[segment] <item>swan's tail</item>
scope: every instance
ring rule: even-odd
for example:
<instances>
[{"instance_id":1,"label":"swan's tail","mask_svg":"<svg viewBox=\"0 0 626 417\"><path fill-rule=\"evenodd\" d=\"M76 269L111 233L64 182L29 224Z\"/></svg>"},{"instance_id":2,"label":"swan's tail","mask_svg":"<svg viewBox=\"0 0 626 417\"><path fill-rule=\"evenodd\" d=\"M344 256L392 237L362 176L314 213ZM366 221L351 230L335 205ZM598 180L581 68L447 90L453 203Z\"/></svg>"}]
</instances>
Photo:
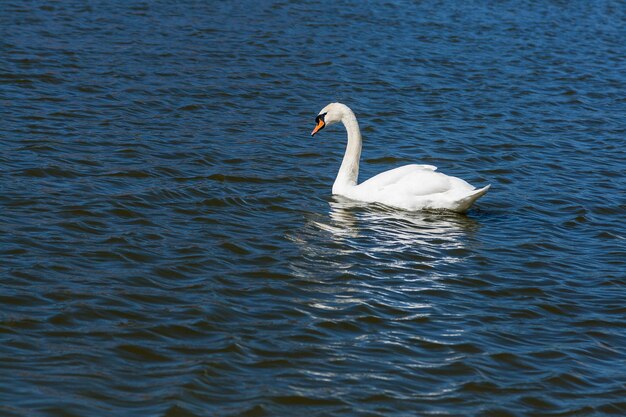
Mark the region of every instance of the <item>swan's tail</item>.
<instances>
[{"instance_id":1,"label":"swan's tail","mask_svg":"<svg viewBox=\"0 0 626 417\"><path fill-rule=\"evenodd\" d=\"M490 189L491 185L488 185L480 189L473 191L468 195L457 202L457 206L454 211L461 213L463 213L467 211L477 199L484 195Z\"/></svg>"}]
</instances>

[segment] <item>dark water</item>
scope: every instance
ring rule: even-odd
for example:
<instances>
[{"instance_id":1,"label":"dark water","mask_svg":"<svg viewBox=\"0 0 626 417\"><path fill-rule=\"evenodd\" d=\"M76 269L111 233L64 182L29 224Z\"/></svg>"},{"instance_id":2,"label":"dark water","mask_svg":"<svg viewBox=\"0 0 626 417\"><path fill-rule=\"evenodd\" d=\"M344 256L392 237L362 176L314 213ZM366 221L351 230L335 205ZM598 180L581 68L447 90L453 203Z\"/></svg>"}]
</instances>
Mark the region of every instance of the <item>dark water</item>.
<instances>
[{"instance_id":1,"label":"dark water","mask_svg":"<svg viewBox=\"0 0 626 417\"><path fill-rule=\"evenodd\" d=\"M421 2L169 1L47 2L4 2L0 6L0 132L0 415L5 416L575 416L626 415L626 5L623 1ZM328 128L313 140L309 136L317 112L330 101L343 101L355 110L365 134L361 179L405 163L428 163L479 186L494 186L468 215L404 212L332 199L330 191L346 143L343 128Z\"/></svg>"}]
</instances>

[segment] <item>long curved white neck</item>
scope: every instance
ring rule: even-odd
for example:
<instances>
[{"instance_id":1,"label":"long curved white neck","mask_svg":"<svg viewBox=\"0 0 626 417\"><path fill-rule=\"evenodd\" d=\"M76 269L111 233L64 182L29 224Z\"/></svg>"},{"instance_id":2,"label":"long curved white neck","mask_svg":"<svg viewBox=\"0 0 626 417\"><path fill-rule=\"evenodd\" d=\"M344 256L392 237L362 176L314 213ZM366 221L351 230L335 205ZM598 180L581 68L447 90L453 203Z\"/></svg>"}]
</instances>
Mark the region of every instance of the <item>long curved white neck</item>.
<instances>
[{"instance_id":1,"label":"long curved white neck","mask_svg":"<svg viewBox=\"0 0 626 417\"><path fill-rule=\"evenodd\" d=\"M359 163L362 146L362 139L358 123L355 115L350 109L346 108L342 121L347 131L347 145L343 160L332 189L332 194L343 194L348 189L357 185L359 169Z\"/></svg>"}]
</instances>

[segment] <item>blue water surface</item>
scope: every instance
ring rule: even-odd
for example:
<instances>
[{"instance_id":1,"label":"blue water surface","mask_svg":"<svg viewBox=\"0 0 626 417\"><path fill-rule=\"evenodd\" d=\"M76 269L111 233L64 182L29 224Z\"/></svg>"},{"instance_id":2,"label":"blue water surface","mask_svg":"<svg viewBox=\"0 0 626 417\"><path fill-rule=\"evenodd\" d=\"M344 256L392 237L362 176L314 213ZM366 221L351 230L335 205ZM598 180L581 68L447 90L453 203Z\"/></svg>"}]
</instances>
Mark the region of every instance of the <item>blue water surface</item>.
<instances>
[{"instance_id":1,"label":"blue water surface","mask_svg":"<svg viewBox=\"0 0 626 417\"><path fill-rule=\"evenodd\" d=\"M622 1L262 1L4 1L0 6L0 408L1 416L583 416L626 415L626 138L626 4ZM337 125L310 137L317 111L333 100L346 103L357 113L364 137L361 180L403 164L423 163L491 190L467 215L436 212L407 212L332 197L331 188L345 148L345 130Z\"/></svg>"}]
</instances>

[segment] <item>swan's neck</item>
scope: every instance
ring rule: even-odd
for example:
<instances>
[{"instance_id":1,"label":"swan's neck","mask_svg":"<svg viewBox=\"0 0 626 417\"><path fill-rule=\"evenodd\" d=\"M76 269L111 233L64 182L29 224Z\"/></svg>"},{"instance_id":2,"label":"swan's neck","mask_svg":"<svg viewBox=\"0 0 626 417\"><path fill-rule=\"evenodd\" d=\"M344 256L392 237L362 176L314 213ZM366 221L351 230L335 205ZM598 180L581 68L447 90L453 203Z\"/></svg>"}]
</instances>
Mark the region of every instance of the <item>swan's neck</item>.
<instances>
[{"instance_id":1,"label":"swan's neck","mask_svg":"<svg viewBox=\"0 0 626 417\"><path fill-rule=\"evenodd\" d=\"M343 160L332 189L333 194L344 194L348 189L357 185L359 169L359 163L362 146L362 139L358 123L356 117L352 111L348 111L341 120L347 131L347 145Z\"/></svg>"}]
</instances>

